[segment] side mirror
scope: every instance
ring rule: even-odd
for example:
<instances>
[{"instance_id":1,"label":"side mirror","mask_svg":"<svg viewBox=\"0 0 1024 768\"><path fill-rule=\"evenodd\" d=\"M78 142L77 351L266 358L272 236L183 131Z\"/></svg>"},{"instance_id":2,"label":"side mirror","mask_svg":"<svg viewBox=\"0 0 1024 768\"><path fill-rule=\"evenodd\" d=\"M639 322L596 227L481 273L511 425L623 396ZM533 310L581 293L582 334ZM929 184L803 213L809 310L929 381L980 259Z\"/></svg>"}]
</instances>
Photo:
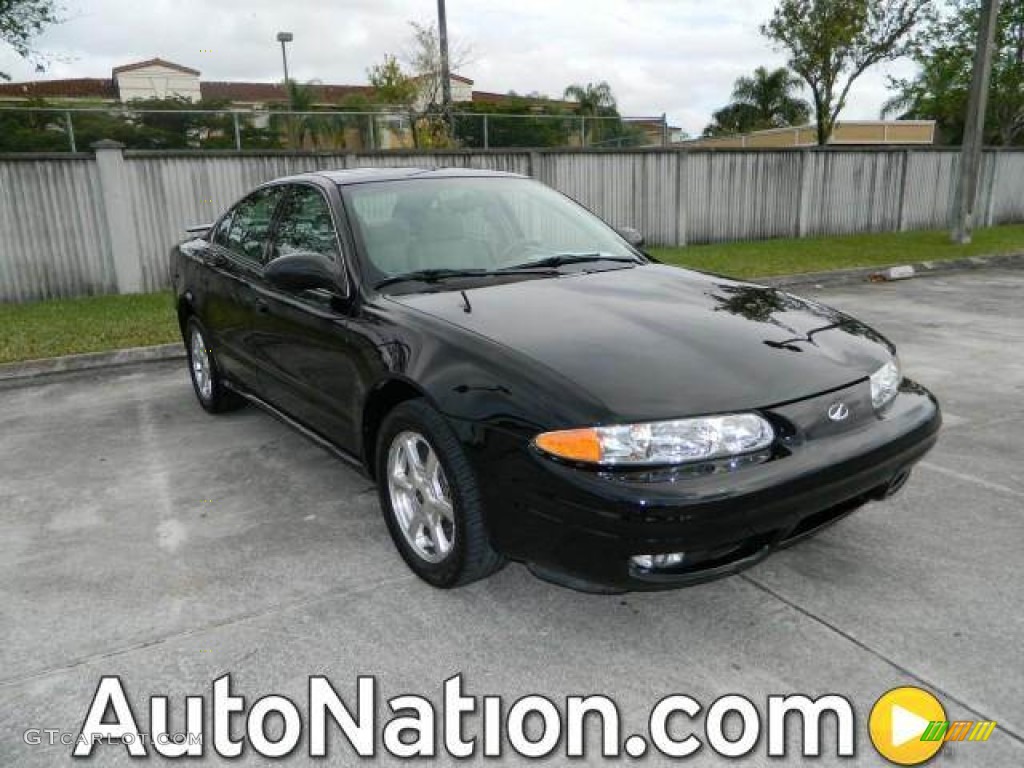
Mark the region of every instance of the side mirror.
<instances>
[{"instance_id":1,"label":"side mirror","mask_svg":"<svg viewBox=\"0 0 1024 768\"><path fill-rule=\"evenodd\" d=\"M321 255L310 252L297 252L291 254L280 256L268 263L264 270L264 274L268 281L277 286L289 290L325 289L334 292L338 292L338 282L330 262Z\"/></svg>"},{"instance_id":2,"label":"side mirror","mask_svg":"<svg viewBox=\"0 0 1024 768\"><path fill-rule=\"evenodd\" d=\"M643 247L645 243L645 238L637 229L630 227L617 228L617 233L633 247L639 249Z\"/></svg>"}]
</instances>

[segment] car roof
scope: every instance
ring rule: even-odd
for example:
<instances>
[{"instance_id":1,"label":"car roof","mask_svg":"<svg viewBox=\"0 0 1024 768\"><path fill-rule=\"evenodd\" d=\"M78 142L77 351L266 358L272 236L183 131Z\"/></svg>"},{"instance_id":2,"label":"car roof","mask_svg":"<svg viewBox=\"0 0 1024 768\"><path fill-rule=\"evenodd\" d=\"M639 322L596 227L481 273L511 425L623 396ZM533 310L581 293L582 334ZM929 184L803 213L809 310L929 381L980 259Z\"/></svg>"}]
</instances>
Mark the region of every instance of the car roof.
<instances>
[{"instance_id":1,"label":"car roof","mask_svg":"<svg viewBox=\"0 0 1024 768\"><path fill-rule=\"evenodd\" d=\"M273 183L315 179L326 179L340 186L366 183L428 178L471 178L488 177L527 178L522 175L492 170L465 168L413 167L362 167L351 169L323 170L304 173L277 179Z\"/></svg>"}]
</instances>

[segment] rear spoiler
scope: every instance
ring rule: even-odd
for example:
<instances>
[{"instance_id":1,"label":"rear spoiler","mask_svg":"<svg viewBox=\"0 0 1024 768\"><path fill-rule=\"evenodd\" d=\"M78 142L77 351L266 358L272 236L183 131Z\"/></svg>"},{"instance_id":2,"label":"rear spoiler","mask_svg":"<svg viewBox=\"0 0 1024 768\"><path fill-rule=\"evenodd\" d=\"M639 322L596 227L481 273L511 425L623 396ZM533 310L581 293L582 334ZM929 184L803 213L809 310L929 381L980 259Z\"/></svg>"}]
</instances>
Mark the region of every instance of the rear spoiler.
<instances>
[{"instance_id":1,"label":"rear spoiler","mask_svg":"<svg viewBox=\"0 0 1024 768\"><path fill-rule=\"evenodd\" d=\"M187 233L191 235L204 235L213 227L212 223L207 224L188 225L184 228Z\"/></svg>"}]
</instances>

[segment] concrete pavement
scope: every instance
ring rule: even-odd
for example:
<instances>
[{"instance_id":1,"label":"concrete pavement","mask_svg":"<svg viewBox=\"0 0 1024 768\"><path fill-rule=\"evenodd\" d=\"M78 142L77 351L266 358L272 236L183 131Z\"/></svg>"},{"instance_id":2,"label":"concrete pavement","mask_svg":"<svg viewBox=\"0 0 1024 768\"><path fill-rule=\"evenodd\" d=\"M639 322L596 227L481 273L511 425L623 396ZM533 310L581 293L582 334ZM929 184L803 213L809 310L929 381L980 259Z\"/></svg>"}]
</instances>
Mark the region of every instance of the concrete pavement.
<instances>
[{"instance_id":1,"label":"concrete pavement","mask_svg":"<svg viewBox=\"0 0 1024 768\"><path fill-rule=\"evenodd\" d=\"M212 681L226 671L249 702L272 692L305 702L308 675L327 674L343 696L354 696L356 675L374 674L385 697L414 692L439 700L443 680L461 671L467 693L502 695L506 702L536 692L561 702L566 694L606 693L619 703L625 734L644 730L649 709L665 694L684 692L707 705L725 693L742 693L762 708L769 693L845 694L857 709L857 757L822 764L882 765L866 736L867 713L878 695L899 684L922 685L938 693L951 719L995 720L999 724L989 743L948 745L940 758L962 766L1006 766L1024 763L1024 610L1024 435L1024 272L1007 270L809 292L873 324L897 343L906 372L937 392L947 419L939 444L896 498L868 506L842 523L737 577L681 591L608 597L579 594L539 581L515 563L488 581L445 593L412 578L390 543L370 482L255 408L213 418L197 407L181 363L74 375L0 393L0 766L70 764L71 746L24 745L26 728L78 731L100 676L119 674L141 720L148 714L147 696L165 693L180 721L185 694L209 694ZM94 765L130 764L122 747L100 746ZM789 763L767 757L763 739L743 765ZM834 754L834 728L826 727L823 751ZM289 762L306 764L304 740ZM357 761L337 746L341 765ZM713 762L706 747L694 764Z\"/></svg>"}]
</instances>

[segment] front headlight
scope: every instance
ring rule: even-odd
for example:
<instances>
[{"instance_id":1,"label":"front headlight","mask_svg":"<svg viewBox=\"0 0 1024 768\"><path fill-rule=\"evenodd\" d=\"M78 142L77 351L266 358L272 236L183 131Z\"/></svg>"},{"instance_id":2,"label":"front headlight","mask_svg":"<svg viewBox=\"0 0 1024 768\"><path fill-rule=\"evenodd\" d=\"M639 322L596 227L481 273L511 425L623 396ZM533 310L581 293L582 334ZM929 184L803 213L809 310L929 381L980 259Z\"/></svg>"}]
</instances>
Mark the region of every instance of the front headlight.
<instances>
[{"instance_id":1,"label":"front headlight","mask_svg":"<svg viewBox=\"0 0 1024 768\"><path fill-rule=\"evenodd\" d=\"M882 409L896 396L902 377L898 359L894 357L870 376L871 396L873 406L877 410Z\"/></svg>"},{"instance_id":2,"label":"front headlight","mask_svg":"<svg viewBox=\"0 0 1024 768\"><path fill-rule=\"evenodd\" d=\"M540 451L565 460L615 466L641 466L686 463L733 456L762 450L770 446L774 438L774 431L770 423L754 412L636 424L575 429L542 433L533 442Z\"/></svg>"}]
</instances>

